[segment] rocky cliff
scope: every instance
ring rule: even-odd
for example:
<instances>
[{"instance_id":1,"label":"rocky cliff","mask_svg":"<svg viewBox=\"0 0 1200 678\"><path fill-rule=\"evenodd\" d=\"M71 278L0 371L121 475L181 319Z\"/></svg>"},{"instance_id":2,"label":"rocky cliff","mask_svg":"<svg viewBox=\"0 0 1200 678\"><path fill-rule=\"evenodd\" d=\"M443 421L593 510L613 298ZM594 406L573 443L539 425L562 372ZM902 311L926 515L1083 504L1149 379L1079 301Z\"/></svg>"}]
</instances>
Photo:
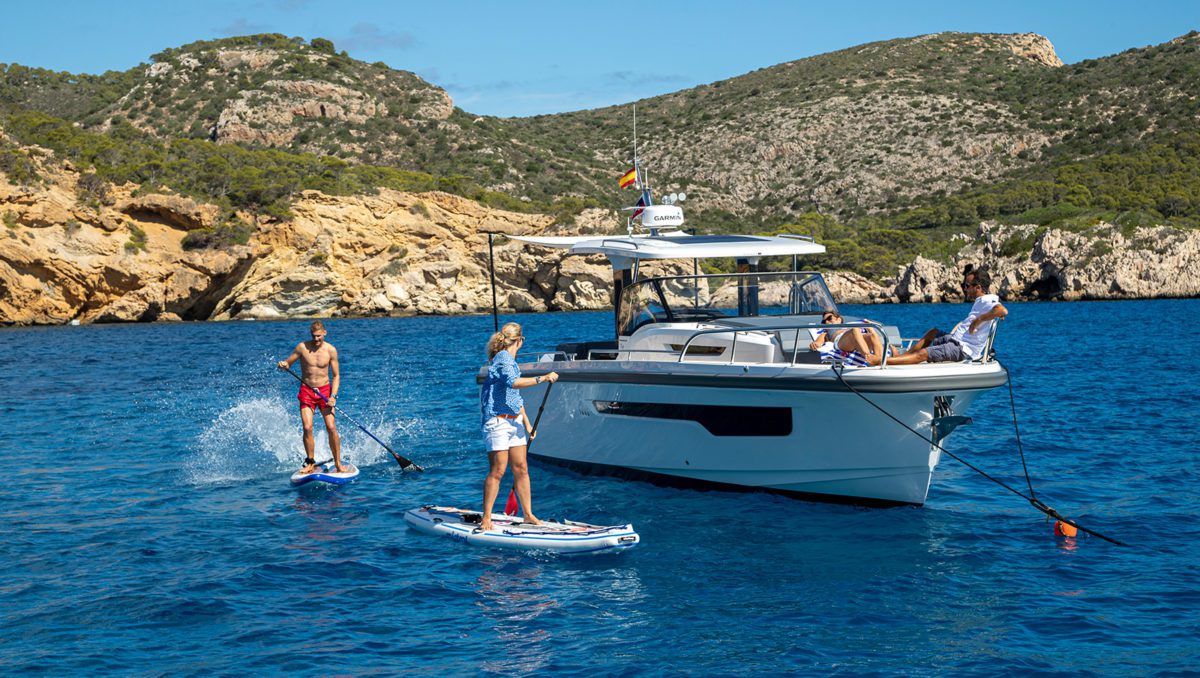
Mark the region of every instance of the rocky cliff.
<instances>
[{"instance_id":1,"label":"rocky cliff","mask_svg":"<svg viewBox=\"0 0 1200 678\"><path fill-rule=\"evenodd\" d=\"M71 321L100 322L483 312L491 308L485 229L515 234L541 232L552 218L492 210L458 196L438 192L411 194L385 190L374 196L333 197L306 191L295 204L292 221L259 223L247 246L186 251L183 241L189 230L210 226L217 209L173 195L132 195L129 187L112 187L103 201L85 205L77 190L79 176L75 171L43 169L48 183L33 187L14 187L0 174L0 324L59 324ZM589 309L607 306L609 274L605 264L525 249L504 241L495 250L500 305L508 310Z\"/></svg>"},{"instance_id":2,"label":"rocky cliff","mask_svg":"<svg viewBox=\"0 0 1200 678\"><path fill-rule=\"evenodd\" d=\"M486 231L520 234L543 232L553 218L490 209L461 197L439 192L416 194L385 190L371 196L331 196L308 190L295 202L292 220L259 222L247 245L217 249L183 249L187 232L212 226L219 213L214 207L169 194L134 195L129 187L112 187L99 202L79 194L79 174L73 170L46 168L47 183L33 187L13 187L0 174L0 324L59 324L72 321L99 322L474 313L490 310ZM931 302L960 300L959 271L967 262L990 271L1005 299L1102 299L1200 295L1200 232L1163 227L1124 229L1104 223L1079 232L984 223L952 261L915 260L882 286L850 272L829 272L828 279L836 298L845 303ZM501 239L495 250L499 305L508 312L608 308L611 271L602 260L574 258ZM584 220L592 230L613 227L617 215L599 210Z\"/></svg>"},{"instance_id":3,"label":"rocky cliff","mask_svg":"<svg viewBox=\"0 0 1200 678\"><path fill-rule=\"evenodd\" d=\"M1200 296L1200 232L1164 227L1122 228L1105 222L1080 231L1050 229L1031 225L1004 226L986 222L951 262L939 262L921 257L900 270L888 286L890 300L902 302L961 301L961 272L967 263L985 269L993 280L993 290L1008 300L1088 300L1187 297Z\"/></svg>"}]
</instances>

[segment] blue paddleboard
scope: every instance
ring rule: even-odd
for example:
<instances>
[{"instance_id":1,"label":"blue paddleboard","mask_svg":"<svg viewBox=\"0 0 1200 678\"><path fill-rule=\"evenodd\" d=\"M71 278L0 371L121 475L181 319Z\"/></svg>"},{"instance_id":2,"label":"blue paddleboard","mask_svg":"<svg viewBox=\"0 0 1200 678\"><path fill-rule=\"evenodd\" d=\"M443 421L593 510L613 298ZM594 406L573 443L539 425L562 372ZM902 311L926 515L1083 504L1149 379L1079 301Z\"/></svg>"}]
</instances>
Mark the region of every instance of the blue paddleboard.
<instances>
[{"instance_id":1,"label":"blue paddleboard","mask_svg":"<svg viewBox=\"0 0 1200 678\"><path fill-rule=\"evenodd\" d=\"M290 481L293 486L302 486L314 482L321 482L336 485L346 484L356 479L360 472L356 466L347 462L343 465L348 467L349 471L340 473L329 471L335 467L334 462L330 461L321 465L318 471L310 473L302 473L298 470L291 476Z\"/></svg>"}]
</instances>

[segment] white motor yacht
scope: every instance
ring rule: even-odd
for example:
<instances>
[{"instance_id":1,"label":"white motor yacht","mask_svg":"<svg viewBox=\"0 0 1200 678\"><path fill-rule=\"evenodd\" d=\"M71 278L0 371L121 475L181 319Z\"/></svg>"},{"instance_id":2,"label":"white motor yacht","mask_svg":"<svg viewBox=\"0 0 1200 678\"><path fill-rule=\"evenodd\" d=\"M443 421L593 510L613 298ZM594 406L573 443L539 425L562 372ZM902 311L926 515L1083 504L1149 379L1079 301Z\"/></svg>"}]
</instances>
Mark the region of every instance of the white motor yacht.
<instances>
[{"instance_id":1,"label":"white motor yacht","mask_svg":"<svg viewBox=\"0 0 1200 678\"><path fill-rule=\"evenodd\" d=\"M563 345L520 366L525 377L556 371L561 377L546 401L532 458L578 470L645 479L663 484L777 492L814 500L871 505L923 505L941 452L928 441L941 442L955 426L969 422L964 413L979 393L1005 384L1007 372L991 358L991 336L982 360L972 362L860 367L825 361L809 345L821 325L822 312L838 309L821 274L816 272L758 270L765 257L799 257L825 251L809 238L790 236L696 236L654 228L648 233L609 237L515 237L531 245L567 249L570 254L602 254L613 264L615 335L607 340ZM696 260L714 257L735 258L738 274L640 277L641 262L668 259ZM683 213L677 205L647 206L640 216L679 226ZM894 327L868 323L894 346L903 341ZM527 408L538 407L548 385L525 390ZM921 439L876 408L872 402L929 439ZM861 327L861 319L845 317L845 325Z\"/></svg>"}]
</instances>

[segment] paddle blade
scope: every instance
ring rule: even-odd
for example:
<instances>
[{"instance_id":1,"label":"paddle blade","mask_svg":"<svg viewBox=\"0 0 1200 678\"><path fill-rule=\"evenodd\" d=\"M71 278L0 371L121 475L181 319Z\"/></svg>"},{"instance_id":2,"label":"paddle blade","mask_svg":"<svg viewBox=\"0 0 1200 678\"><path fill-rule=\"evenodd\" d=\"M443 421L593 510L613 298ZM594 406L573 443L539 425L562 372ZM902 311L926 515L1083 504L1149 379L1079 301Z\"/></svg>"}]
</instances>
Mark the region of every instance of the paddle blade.
<instances>
[{"instance_id":1,"label":"paddle blade","mask_svg":"<svg viewBox=\"0 0 1200 678\"><path fill-rule=\"evenodd\" d=\"M507 500L504 511L505 515L513 516L517 515L519 511L519 506L517 498L515 494L515 490L510 490L510 494Z\"/></svg>"}]
</instances>

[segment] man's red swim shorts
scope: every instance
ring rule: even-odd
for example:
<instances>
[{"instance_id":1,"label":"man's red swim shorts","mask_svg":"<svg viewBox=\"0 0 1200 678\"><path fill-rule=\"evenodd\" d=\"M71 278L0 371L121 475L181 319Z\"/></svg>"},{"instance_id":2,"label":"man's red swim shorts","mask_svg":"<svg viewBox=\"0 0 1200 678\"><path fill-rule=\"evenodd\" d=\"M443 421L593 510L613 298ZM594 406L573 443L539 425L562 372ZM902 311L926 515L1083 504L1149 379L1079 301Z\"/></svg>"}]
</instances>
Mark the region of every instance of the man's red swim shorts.
<instances>
[{"instance_id":1,"label":"man's red swim shorts","mask_svg":"<svg viewBox=\"0 0 1200 678\"><path fill-rule=\"evenodd\" d=\"M310 386L302 385L298 394L301 409L307 407L318 411L322 408L328 405L321 397L314 393ZM318 388L321 394L327 398L331 397L332 388L332 384L327 384Z\"/></svg>"}]
</instances>

